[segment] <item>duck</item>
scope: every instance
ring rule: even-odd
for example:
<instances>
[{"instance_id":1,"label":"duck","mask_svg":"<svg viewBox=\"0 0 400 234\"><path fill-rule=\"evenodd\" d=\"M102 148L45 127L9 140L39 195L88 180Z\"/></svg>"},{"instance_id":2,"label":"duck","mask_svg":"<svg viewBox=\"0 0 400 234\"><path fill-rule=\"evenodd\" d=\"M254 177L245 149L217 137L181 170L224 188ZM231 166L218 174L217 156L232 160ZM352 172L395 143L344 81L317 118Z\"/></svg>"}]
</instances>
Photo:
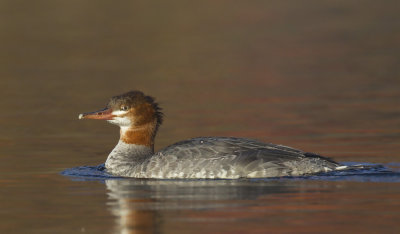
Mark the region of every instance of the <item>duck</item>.
<instances>
[{"instance_id":1,"label":"duck","mask_svg":"<svg viewBox=\"0 0 400 234\"><path fill-rule=\"evenodd\" d=\"M139 91L130 91L111 98L104 109L97 111L79 114L79 119L86 119L105 120L120 127L120 137L117 144L107 157L105 164L105 171L112 175L122 177L163 179L224 179L257 178L291 177L312 175L347 168L327 157L282 145L267 143L252 139L235 137L198 137L178 142L168 146L154 153L154 143L157 132L163 121L164 116L161 108L154 98Z\"/></svg>"}]
</instances>

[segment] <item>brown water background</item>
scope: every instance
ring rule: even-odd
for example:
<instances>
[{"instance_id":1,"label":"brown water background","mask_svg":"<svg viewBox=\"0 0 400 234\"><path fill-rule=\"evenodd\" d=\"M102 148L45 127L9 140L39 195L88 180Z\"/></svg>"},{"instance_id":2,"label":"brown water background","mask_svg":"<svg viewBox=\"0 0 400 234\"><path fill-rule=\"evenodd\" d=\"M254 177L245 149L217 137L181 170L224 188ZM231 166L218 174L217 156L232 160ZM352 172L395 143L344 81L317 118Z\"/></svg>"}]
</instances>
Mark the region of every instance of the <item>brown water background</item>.
<instances>
[{"instance_id":1,"label":"brown water background","mask_svg":"<svg viewBox=\"0 0 400 234\"><path fill-rule=\"evenodd\" d=\"M340 181L283 180L253 182L237 181L164 181L140 180L76 181L58 174L64 169L84 165L102 164L119 137L117 127L100 121L77 121L78 114L103 108L109 97L134 89L141 90L155 97L164 108L165 122L157 136L156 149L161 148L177 141L197 136L227 136L248 137L319 153L344 162L400 163L400 21L398 1L249 1L14 1L1 0L0 8L0 233L7 233L180 233L292 233L297 232L400 233L400 187L398 183Z\"/></svg>"}]
</instances>

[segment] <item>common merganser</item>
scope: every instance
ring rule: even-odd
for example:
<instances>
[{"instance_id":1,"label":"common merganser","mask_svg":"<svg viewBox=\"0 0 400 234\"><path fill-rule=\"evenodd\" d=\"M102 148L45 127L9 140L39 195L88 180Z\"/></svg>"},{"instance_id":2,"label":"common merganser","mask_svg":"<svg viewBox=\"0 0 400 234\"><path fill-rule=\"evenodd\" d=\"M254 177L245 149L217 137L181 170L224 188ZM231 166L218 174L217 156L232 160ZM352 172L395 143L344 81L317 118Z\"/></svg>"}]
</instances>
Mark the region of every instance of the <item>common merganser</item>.
<instances>
[{"instance_id":1,"label":"common merganser","mask_svg":"<svg viewBox=\"0 0 400 234\"><path fill-rule=\"evenodd\" d=\"M118 143L108 156L105 166L107 172L117 176L141 178L195 178L208 179L223 178L227 179L248 178L260 178L307 175L341 169L345 167L328 158L313 153L309 153L286 146L260 142L252 139L229 137L200 137L178 142L154 153L154 141L157 131L163 120L163 115L159 106L152 98L139 91L131 91L121 95L112 97L105 109L94 112L80 114L78 119L96 119L105 120L120 127L120 138Z\"/></svg>"}]
</instances>

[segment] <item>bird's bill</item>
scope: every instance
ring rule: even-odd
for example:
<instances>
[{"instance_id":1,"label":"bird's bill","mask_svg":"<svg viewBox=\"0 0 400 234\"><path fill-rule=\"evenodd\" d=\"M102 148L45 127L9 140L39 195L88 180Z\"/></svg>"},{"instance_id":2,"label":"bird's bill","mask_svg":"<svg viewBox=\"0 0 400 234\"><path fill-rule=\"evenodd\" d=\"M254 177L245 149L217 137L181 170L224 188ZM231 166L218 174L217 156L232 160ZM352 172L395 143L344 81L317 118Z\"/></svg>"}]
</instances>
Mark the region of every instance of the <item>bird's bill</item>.
<instances>
[{"instance_id":1,"label":"bird's bill","mask_svg":"<svg viewBox=\"0 0 400 234\"><path fill-rule=\"evenodd\" d=\"M91 119L108 120L112 120L114 116L112 113L112 109L110 108L106 108L101 110L93 112L83 113L79 115L79 119Z\"/></svg>"}]
</instances>

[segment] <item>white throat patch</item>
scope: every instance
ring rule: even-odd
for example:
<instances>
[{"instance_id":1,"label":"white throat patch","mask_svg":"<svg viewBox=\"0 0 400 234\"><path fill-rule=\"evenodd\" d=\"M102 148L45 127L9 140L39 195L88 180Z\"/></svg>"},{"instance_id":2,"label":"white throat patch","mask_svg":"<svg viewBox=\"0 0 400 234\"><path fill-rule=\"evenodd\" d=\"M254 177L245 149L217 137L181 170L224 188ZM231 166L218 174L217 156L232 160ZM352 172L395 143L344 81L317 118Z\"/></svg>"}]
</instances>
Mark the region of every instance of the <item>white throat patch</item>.
<instances>
[{"instance_id":1,"label":"white throat patch","mask_svg":"<svg viewBox=\"0 0 400 234\"><path fill-rule=\"evenodd\" d=\"M108 122L119 126L122 128L123 127L127 127L131 126L132 122L131 121L127 116L119 117L120 116L127 113L127 111L123 111L119 110L118 111L114 111L110 114L114 115L113 120L108 120Z\"/></svg>"}]
</instances>

